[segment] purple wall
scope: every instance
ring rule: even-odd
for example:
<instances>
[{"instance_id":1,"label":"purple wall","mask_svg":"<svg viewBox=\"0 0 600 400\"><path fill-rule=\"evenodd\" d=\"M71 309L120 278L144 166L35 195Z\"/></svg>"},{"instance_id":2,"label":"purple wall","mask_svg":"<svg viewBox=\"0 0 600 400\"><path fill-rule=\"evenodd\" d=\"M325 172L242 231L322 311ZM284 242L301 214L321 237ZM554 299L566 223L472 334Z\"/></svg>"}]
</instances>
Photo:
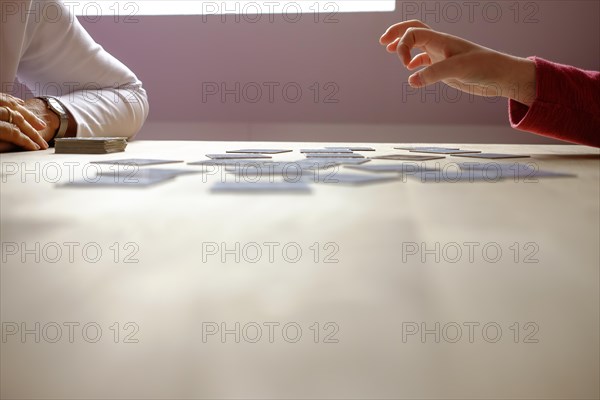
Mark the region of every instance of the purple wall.
<instances>
[{"instance_id":1,"label":"purple wall","mask_svg":"<svg viewBox=\"0 0 600 400\"><path fill-rule=\"evenodd\" d=\"M386 53L378 43L379 36L390 24L432 10L425 18L426 22L439 30L461 36L489 47L522 56L535 55L589 69L600 69L600 16L599 0L587 1L514 1L480 2L471 15L465 2L398 2L395 13L338 14L334 23L314 22L314 15L303 15L300 22L292 23L277 15L272 23L266 15L259 22L237 21L230 14L224 24L220 16L139 16L136 23L115 22L112 17L104 17L96 22L81 20L85 27L99 43L133 69L143 81L150 95L151 111L149 122L182 121L186 122L281 123L352 123L375 124L431 123L438 124L506 124L506 104L505 100L473 98L439 85L427 92L415 92L404 84L408 75L395 57ZM214 89L224 84L232 90L238 82L240 86L239 102L232 93L222 100L220 95L207 96L203 102L203 89ZM292 102L299 86L303 93L297 103ZM328 95L338 103L325 103L324 98ZM262 97L257 100L257 86L262 87ZM268 84L274 88L271 98ZM287 98L282 89L287 84Z\"/></svg>"}]
</instances>

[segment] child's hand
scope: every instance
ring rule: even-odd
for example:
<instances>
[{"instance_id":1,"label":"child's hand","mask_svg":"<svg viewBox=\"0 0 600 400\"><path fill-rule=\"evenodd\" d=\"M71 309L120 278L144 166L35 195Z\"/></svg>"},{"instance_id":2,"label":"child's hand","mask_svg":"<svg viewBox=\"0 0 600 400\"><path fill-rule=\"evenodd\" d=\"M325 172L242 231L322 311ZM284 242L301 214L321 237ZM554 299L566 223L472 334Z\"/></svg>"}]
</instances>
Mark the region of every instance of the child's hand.
<instances>
[{"instance_id":1,"label":"child's hand","mask_svg":"<svg viewBox=\"0 0 600 400\"><path fill-rule=\"evenodd\" d=\"M471 94L490 97L501 96L513 99L527 105L531 105L535 98L535 65L533 61L504 54L451 35L435 31L421 21L413 20L396 24L390 27L380 39L380 43L386 46L388 52L397 53L404 64L410 70L425 67L409 77L409 85L419 88L441 81L450 86ZM411 59L412 48L420 48L425 51Z\"/></svg>"}]
</instances>

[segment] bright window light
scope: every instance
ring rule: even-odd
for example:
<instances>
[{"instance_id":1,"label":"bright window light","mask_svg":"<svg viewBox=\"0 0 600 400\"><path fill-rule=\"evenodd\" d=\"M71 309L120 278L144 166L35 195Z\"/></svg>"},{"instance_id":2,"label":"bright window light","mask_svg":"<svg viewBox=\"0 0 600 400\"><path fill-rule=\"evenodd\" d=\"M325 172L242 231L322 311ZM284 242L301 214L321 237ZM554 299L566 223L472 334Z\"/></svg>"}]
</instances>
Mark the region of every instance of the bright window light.
<instances>
[{"instance_id":1,"label":"bright window light","mask_svg":"<svg viewBox=\"0 0 600 400\"><path fill-rule=\"evenodd\" d=\"M395 0L343 0L339 1L325 0L300 0L290 1L286 0L272 1L233 1L229 0L213 1L181 0L145 0L141 1L121 0L98 0L94 1L82 0L66 0L65 4L78 15L91 17L104 16L127 16L132 17L140 15L210 15L233 14L251 15L270 14L283 14L295 18L304 14L314 14L318 13L329 14L352 12L390 12L395 10Z\"/></svg>"}]
</instances>

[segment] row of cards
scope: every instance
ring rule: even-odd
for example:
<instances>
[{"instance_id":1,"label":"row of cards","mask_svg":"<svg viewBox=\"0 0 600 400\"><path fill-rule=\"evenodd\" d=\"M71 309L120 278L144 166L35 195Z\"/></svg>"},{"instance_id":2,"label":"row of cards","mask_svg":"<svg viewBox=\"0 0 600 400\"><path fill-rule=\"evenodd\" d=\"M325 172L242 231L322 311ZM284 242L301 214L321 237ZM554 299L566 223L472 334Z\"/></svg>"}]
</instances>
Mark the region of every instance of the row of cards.
<instances>
[{"instance_id":1,"label":"row of cards","mask_svg":"<svg viewBox=\"0 0 600 400\"><path fill-rule=\"evenodd\" d=\"M310 193L312 183L361 185L395 181L406 176L424 182L457 182L496 181L504 179L532 179L548 177L569 177L573 175L538 170L534 164L460 163L452 170L431 168L419 162L442 159L447 155L461 157L494 159L525 158L530 156L492 153L482 153L478 151L455 148L425 147L398 147L394 149L415 153L428 153L423 155L400 153L368 157L356 152L376 152L372 147L328 147L317 149L301 149L306 158L298 161L274 161L273 156L293 152L288 149L244 149L227 151L223 154L207 154L208 159L187 164L193 166L210 166L214 169L174 169L140 168L164 164L184 163L180 160L140 159L136 158L94 161L95 164L125 167L134 167L135 171L129 174L123 172L103 171L95 178L70 182L65 186L121 186L140 187L149 186L173 179L177 176L210 172L219 166L228 173L243 179L222 180L211 187L211 192L273 192ZM372 160L401 161L413 161L396 163L388 162L368 163ZM344 170L330 168L344 165Z\"/></svg>"}]
</instances>

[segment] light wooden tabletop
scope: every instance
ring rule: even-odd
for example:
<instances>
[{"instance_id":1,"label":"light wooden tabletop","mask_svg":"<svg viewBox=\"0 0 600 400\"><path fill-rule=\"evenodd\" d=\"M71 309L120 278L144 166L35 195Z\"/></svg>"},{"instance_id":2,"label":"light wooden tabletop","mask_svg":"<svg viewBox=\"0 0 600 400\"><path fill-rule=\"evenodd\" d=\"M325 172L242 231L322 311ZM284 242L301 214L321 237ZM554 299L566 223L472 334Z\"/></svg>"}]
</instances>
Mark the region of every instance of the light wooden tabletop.
<instances>
[{"instance_id":1,"label":"light wooden tabletop","mask_svg":"<svg viewBox=\"0 0 600 400\"><path fill-rule=\"evenodd\" d=\"M54 182L69 180L69 168L80 175L92 160L138 157L198 161L206 154L241 148L309 148L343 144L140 141L131 143L125 153L109 155L56 155L51 151L0 155L2 170L0 191L2 260L0 272L2 337L0 357L2 398L578 398L599 398L600 151L588 147L561 145L452 145L468 149L532 155L532 159L495 161L501 163L529 162L544 170L576 174L571 178L461 183L423 183L413 178L363 187L314 184L312 194L212 194L208 188L222 177L218 174L188 175L151 188L64 188ZM449 157L425 164L431 166L476 160ZM394 144L375 144L377 155L395 153ZM296 151L279 156L276 160L297 160L303 157ZM198 169L183 163L160 167Z\"/></svg>"}]
</instances>

